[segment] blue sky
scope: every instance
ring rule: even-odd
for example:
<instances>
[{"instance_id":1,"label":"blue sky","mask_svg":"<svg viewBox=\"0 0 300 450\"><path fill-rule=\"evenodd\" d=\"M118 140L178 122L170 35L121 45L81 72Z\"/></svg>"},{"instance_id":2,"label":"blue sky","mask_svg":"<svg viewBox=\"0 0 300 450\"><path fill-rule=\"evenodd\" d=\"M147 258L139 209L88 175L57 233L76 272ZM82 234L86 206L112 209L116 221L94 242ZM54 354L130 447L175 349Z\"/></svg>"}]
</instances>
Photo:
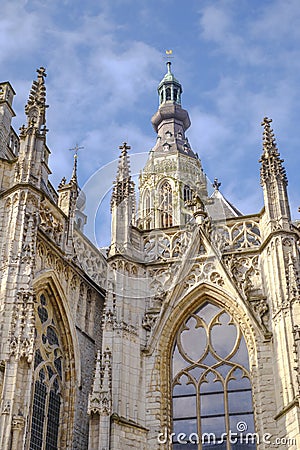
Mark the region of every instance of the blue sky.
<instances>
[{"instance_id":1,"label":"blue sky","mask_svg":"<svg viewBox=\"0 0 300 450\"><path fill-rule=\"evenodd\" d=\"M293 218L299 218L297 211L300 201L298 176L300 163L298 144L298 123L300 115L300 5L298 0L225 0L221 1L189 0L185 2L177 0L83 0L2 0L0 20L0 55L1 81L10 80L17 93L14 104L17 115L13 122L16 129L24 122L24 108L36 67L43 66L47 67L48 135L48 144L51 150L50 165L52 172L51 181L56 187L62 177L72 175L72 154L67 150L78 142L84 148L79 158L79 177L82 187L87 183L93 202L101 203L98 215L98 244L107 243L109 215L104 213L109 200L98 201L110 186L115 167L111 162L118 157L120 144L125 140L132 146L131 155L148 152L155 142L155 136L150 120L158 105L156 88L165 71L164 50L173 49L172 70L183 86L182 104L189 112L192 124L187 134L193 150L198 152L210 181L217 177L222 181L221 189L225 196L245 213L258 212L262 206L262 194L259 182L259 164L262 130L260 123L264 116L272 117L279 150L285 161L289 183L289 194ZM134 173L143 161L143 156L133 157ZM95 217L89 217L88 233L92 237ZM98 169L100 175L97 182L89 180Z\"/></svg>"}]
</instances>

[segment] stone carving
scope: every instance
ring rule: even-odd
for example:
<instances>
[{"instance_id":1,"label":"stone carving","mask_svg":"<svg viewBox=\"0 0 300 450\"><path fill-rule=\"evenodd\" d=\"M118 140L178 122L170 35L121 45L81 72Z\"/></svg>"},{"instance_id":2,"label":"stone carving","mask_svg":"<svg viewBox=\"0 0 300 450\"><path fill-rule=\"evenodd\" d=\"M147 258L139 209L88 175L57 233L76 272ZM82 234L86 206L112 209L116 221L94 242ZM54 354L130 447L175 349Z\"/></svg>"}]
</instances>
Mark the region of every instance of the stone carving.
<instances>
[{"instance_id":1,"label":"stone carving","mask_svg":"<svg viewBox=\"0 0 300 450\"><path fill-rule=\"evenodd\" d=\"M138 335L138 331L136 327L132 325L127 323L123 320L118 320L116 316L116 312L109 309L104 313L104 318L103 322L104 324L104 328L107 330L113 330L117 331L122 332L124 333L124 337L128 337L130 338L135 337Z\"/></svg>"},{"instance_id":2,"label":"stone carving","mask_svg":"<svg viewBox=\"0 0 300 450\"><path fill-rule=\"evenodd\" d=\"M10 414L11 407L11 403L10 400L4 400L2 406L1 414Z\"/></svg>"},{"instance_id":3,"label":"stone carving","mask_svg":"<svg viewBox=\"0 0 300 450\"><path fill-rule=\"evenodd\" d=\"M269 320L270 316L269 311L269 306L266 300L266 298L260 298L258 299L251 299L250 304L250 305L258 318L260 323L263 327L264 331L269 333Z\"/></svg>"},{"instance_id":4,"label":"stone carving","mask_svg":"<svg viewBox=\"0 0 300 450\"><path fill-rule=\"evenodd\" d=\"M286 276L287 290L288 300L292 302L300 299L300 277L295 265L295 257L294 259L291 252L288 253L287 262Z\"/></svg>"},{"instance_id":5,"label":"stone carving","mask_svg":"<svg viewBox=\"0 0 300 450\"><path fill-rule=\"evenodd\" d=\"M251 248L257 248L261 243L261 239L259 227L258 223L254 221L247 221L235 222L231 225L226 224L221 224L215 225L212 231L212 240L217 247L221 251L226 251L239 250Z\"/></svg>"},{"instance_id":6,"label":"stone carving","mask_svg":"<svg viewBox=\"0 0 300 450\"><path fill-rule=\"evenodd\" d=\"M294 346L293 344L294 356L294 362L295 364L294 369L296 372L297 379L298 383L298 392L300 395L300 366L299 362L300 356L300 326L298 325L294 325L293 330Z\"/></svg>"},{"instance_id":7,"label":"stone carving","mask_svg":"<svg viewBox=\"0 0 300 450\"><path fill-rule=\"evenodd\" d=\"M58 245L62 245L63 229L64 229L62 221L51 207L50 203L42 202L39 213L39 225L42 231L53 241Z\"/></svg>"},{"instance_id":8,"label":"stone carving","mask_svg":"<svg viewBox=\"0 0 300 450\"><path fill-rule=\"evenodd\" d=\"M178 258L183 256L190 244L192 235L191 231L185 230L181 230L176 232L172 234L168 234L160 230L154 230L148 235L144 237L144 249L145 259L147 262L161 260L166 260L170 258Z\"/></svg>"},{"instance_id":9,"label":"stone carving","mask_svg":"<svg viewBox=\"0 0 300 450\"><path fill-rule=\"evenodd\" d=\"M104 352L101 359L101 354L99 350L97 354L95 373L93 385L92 392L89 396L88 407L88 414L111 415L111 404L112 396L111 392L112 374L112 356L111 351L107 348Z\"/></svg>"},{"instance_id":10,"label":"stone carving","mask_svg":"<svg viewBox=\"0 0 300 450\"><path fill-rule=\"evenodd\" d=\"M110 266L112 269L122 273L126 273L131 276L135 276L134 277L138 275L138 269L137 265L133 263L123 259L115 259L110 265Z\"/></svg>"},{"instance_id":11,"label":"stone carving","mask_svg":"<svg viewBox=\"0 0 300 450\"><path fill-rule=\"evenodd\" d=\"M142 320L142 326L145 330L150 331L151 331L155 324L157 320L159 313L156 311L148 311L144 316Z\"/></svg>"},{"instance_id":12,"label":"stone carving","mask_svg":"<svg viewBox=\"0 0 300 450\"><path fill-rule=\"evenodd\" d=\"M30 264L35 261L35 241L37 222L37 213L26 213L25 216L24 226L23 241L21 256L21 262Z\"/></svg>"},{"instance_id":13,"label":"stone carving","mask_svg":"<svg viewBox=\"0 0 300 450\"><path fill-rule=\"evenodd\" d=\"M262 295L261 289L262 285L260 272L259 269L259 255L249 256L233 256L232 255L224 257L224 262L228 269L235 282L238 289L245 297L249 299L249 297Z\"/></svg>"},{"instance_id":14,"label":"stone carving","mask_svg":"<svg viewBox=\"0 0 300 450\"><path fill-rule=\"evenodd\" d=\"M206 260L206 261L195 263L189 273L187 277L183 280L184 293L191 289L195 285L203 281L207 281L217 285L221 287L225 284L223 277L219 273L214 263Z\"/></svg>"},{"instance_id":15,"label":"stone carving","mask_svg":"<svg viewBox=\"0 0 300 450\"><path fill-rule=\"evenodd\" d=\"M17 294L17 300L15 304L12 319L10 337L10 355L18 359L25 356L29 364L32 362L34 350L35 321L34 308L34 294L30 291L19 291Z\"/></svg>"},{"instance_id":16,"label":"stone carving","mask_svg":"<svg viewBox=\"0 0 300 450\"><path fill-rule=\"evenodd\" d=\"M158 302L162 303L176 276L176 272L177 272L179 268L179 264L174 264L164 268L153 268L149 269L148 273L149 279L149 285L150 295Z\"/></svg>"},{"instance_id":17,"label":"stone carving","mask_svg":"<svg viewBox=\"0 0 300 450\"><path fill-rule=\"evenodd\" d=\"M25 420L24 416L20 415L14 415L12 419L12 429L17 430L22 430L24 428L26 420Z\"/></svg>"},{"instance_id":18,"label":"stone carving","mask_svg":"<svg viewBox=\"0 0 300 450\"><path fill-rule=\"evenodd\" d=\"M99 250L92 246L82 235L75 231L74 236L74 248L77 258L77 262L93 281L105 289L106 283L107 264L104 257Z\"/></svg>"}]
</instances>

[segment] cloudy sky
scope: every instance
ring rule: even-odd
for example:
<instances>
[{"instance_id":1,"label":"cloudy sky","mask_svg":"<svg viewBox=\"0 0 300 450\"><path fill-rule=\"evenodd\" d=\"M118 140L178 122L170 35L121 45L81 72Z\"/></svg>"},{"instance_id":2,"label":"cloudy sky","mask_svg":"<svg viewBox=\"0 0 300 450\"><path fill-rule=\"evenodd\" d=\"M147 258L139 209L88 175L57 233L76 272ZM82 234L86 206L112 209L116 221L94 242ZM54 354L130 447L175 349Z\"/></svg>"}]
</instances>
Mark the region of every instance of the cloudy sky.
<instances>
[{"instance_id":1,"label":"cloudy sky","mask_svg":"<svg viewBox=\"0 0 300 450\"><path fill-rule=\"evenodd\" d=\"M72 175L72 154L67 150L77 143L85 148L81 152L79 163L80 185L86 186L92 200L99 206L99 201L110 187L119 151L118 147L124 140L130 144L133 161L133 172L137 172L155 141L155 136L150 119L158 107L157 86L165 71L165 49L173 49L172 70L183 86L182 106L189 111L192 125L187 134L193 150L198 152L209 180L219 177L222 183L221 190L226 197L245 213L258 212L262 206L258 159L261 153L261 119L265 116L271 117L279 149L285 161L289 182L289 193L293 217L299 218L300 193L298 177L300 162L297 125L300 115L300 0L187 0L60 0L2 0L0 20L0 55L1 81L10 80L17 93L13 106L18 116L14 120L15 130L24 122L24 107L36 68L43 65L47 68L48 144L52 152L50 163L52 171L51 181L56 187L62 177ZM103 212L109 204L106 196L97 215L98 244L104 244L107 235L104 231L109 225L109 216ZM92 238L95 219L90 216L87 230Z\"/></svg>"}]
</instances>

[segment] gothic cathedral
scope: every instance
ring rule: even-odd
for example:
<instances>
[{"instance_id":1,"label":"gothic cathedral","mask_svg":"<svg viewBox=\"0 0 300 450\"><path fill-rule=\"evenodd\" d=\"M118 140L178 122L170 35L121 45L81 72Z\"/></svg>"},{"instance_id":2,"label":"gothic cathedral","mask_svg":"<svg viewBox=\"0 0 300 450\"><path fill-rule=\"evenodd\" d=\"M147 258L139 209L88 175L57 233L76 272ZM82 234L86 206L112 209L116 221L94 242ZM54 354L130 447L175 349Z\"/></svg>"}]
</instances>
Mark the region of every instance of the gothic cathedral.
<instances>
[{"instance_id":1,"label":"gothic cathedral","mask_svg":"<svg viewBox=\"0 0 300 450\"><path fill-rule=\"evenodd\" d=\"M56 190L49 181L49 149L47 145L45 68L39 68L25 107L26 121L18 134L12 127L14 90L9 82L0 83L0 265L1 272L0 314L0 450L183 450L267 450L271 448L294 450L300 449L300 412L299 408L300 378L300 287L299 230L291 219L287 190L287 177L275 140L270 119L264 118L260 176L265 204L260 212L245 216L221 194L219 182L215 180L211 194L198 154L194 152L186 136L190 123L189 113L181 106L182 86L174 76L168 61L166 74L158 86L159 106L152 119L156 140L139 178L139 194L137 203L126 142L122 146L111 199L111 243L105 254L93 245L85 235L85 198L78 185L76 156L70 180L63 179Z\"/></svg>"}]
</instances>

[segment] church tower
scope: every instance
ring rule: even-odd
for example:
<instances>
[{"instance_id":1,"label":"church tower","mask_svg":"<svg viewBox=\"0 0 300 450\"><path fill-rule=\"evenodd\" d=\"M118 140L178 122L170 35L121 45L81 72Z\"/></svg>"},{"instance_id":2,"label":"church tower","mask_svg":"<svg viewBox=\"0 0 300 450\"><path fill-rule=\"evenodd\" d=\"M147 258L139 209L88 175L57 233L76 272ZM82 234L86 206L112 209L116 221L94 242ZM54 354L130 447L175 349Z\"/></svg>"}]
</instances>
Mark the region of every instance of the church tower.
<instances>
[{"instance_id":1,"label":"church tower","mask_svg":"<svg viewBox=\"0 0 300 450\"><path fill-rule=\"evenodd\" d=\"M167 62L167 72L158 86L159 108L152 118L152 124L157 135L155 145L151 151L146 165L140 176L140 198L138 216L138 226L144 230L172 227L185 224L191 219L196 199L201 199L203 204L207 204L207 193L206 178L203 172L199 158L193 151L185 134L186 130L190 127L190 120L188 112L182 108L181 103L182 86L171 71L171 62Z\"/></svg>"}]
</instances>

